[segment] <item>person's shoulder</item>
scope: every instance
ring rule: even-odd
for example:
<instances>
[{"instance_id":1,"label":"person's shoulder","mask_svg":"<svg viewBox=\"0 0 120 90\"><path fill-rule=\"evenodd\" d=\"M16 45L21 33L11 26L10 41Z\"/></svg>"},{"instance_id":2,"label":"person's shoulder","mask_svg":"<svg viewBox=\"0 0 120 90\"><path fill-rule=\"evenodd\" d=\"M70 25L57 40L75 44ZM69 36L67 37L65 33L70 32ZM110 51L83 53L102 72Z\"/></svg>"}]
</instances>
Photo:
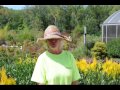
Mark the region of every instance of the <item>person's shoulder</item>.
<instances>
[{"instance_id":1,"label":"person's shoulder","mask_svg":"<svg viewBox=\"0 0 120 90\"><path fill-rule=\"evenodd\" d=\"M39 57L44 56L46 53L46 51L45 51L39 55Z\"/></svg>"},{"instance_id":2,"label":"person's shoulder","mask_svg":"<svg viewBox=\"0 0 120 90\"><path fill-rule=\"evenodd\" d=\"M46 51L42 53L38 56L38 60L44 58L46 54Z\"/></svg>"}]
</instances>

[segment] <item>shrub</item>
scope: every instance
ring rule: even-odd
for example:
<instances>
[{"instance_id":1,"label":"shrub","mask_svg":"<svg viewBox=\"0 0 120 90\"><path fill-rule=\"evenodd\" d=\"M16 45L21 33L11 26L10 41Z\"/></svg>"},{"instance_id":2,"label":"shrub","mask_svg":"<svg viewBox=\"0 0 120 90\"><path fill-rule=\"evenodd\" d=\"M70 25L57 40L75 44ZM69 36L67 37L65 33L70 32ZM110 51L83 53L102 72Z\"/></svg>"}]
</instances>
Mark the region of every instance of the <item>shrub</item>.
<instances>
[{"instance_id":1,"label":"shrub","mask_svg":"<svg viewBox=\"0 0 120 90\"><path fill-rule=\"evenodd\" d=\"M26 57L25 59L21 58L17 59L16 62L12 63L8 65L9 64L5 65L7 73L8 74L13 77L15 78L17 86L18 85L34 85L35 83L31 81L31 78L35 64L35 63L37 59L36 58L32 58Z\"/></svg>"},{"instance_id":2,"label":"shrub","mask_svg":"<svg viewBox=\"0 0 120 90\"><path fill-rule=\"evenodd\" d=\"M17 57L13 55L8 55L7 53L1 52L0 53L0 67L1 67L6 64L10 64L14 62L15 61Z\"/></svg>"},{"instance_id":3,"label":"shrub","mask_svg":"<svg viewBox=\"0 0 120 90\"><path fill-rule=\"evenodd\" d=\"M94 46L91 50L91 52L92 56L97 58L98 59L104 59L107 55L107 48L105 43L103 42L96 42Z\"/></svg>"},{"instance_id":4,"label":"shrub","mask_svg":"<svg viewBox=\"0 0 120 90\"><path fill-rule=\"evenodd\" d=\"M93 48L94 44L96 41L100 41L100 37L99 36L91 35L86 35L86 45L85 47L83 42L84 42L83 34L81 37L77 39L77 43L75 43L75 46L73 48L73 53L76 58L78 58L87 57L85 56L89 57L93 56L91 54L91 48ZM73 40L74 40L74 39L73 38ZM74 43L74 42L73 41L73 43Z\"/></svg>"},{"instance_id":5,"label":"shrub","mask_svg":"<svg viewBox=\"0 0 120 90\"><path fill-rule=\"evenodd\" d=\"M109 41L107 44L107 50L108 56L118 58L120 58L120 49L119 51L120 47L120 39L114 39L116 40Z\"/></svg>"},{"instance_id":6,"label":"shrub","mask_svg":"<svg viewBox=\"0 0 120 90\"><path fill-rule=\"evenodd\" d=\"M86 57L86 56L88 52L85 46L83 44L73 50L72 52L75 58L78 59L85 57Z\"/></svg>"},{"instance_id":7,"label":"shrub","mask_svg":"<svg viewBox=\"0 0 120 90\"><path fill-rule=\"evenodd\" d=\"M100 36L90 35L86 35L86 43L87 49L91 50L92 47L93 49L93 47L95 43L95 42L100 41L101 41L101 40Z\"/></svg>"}]
</instances>

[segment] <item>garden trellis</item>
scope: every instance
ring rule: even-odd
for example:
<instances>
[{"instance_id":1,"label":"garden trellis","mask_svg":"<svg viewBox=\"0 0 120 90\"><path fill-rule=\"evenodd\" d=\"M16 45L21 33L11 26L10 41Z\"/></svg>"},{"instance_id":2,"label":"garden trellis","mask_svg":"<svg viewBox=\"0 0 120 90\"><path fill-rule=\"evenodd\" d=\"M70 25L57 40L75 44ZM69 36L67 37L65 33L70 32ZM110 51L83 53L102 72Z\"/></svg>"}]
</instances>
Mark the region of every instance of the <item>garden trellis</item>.
<instances>
[{"instance_id":1,"label":"garden trellis","mask_svg":"<svg viewBox=\"0 0 120 90\"><path fill-rule=\"evenodd\" d=\"M103 23L102 25L101 23L102 29L102 41L107 43L108 41L118 38L120 38L120 10L118 11L117 11L107 18Z\"/></svg>"}]
</instances>

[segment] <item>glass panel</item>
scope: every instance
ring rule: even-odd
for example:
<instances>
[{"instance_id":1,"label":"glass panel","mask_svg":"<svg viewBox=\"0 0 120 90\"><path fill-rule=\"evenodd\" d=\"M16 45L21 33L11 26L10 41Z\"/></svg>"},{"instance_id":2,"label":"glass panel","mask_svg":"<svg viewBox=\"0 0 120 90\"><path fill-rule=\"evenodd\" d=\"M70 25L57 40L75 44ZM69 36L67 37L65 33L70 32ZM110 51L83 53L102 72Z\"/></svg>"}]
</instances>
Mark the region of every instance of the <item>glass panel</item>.
<instances>
[{"instance_id":1,"label":"glass panel","mask_svg":"<svg viewBox=\"0 0 120 90\"><path fill-rule=\"evenodd\" d=\"M106 26L103 26L103 37L106 37Z\"/></svg>"},{"instance_id":2,"label":"glass panel","mask_svg":"<svg viewBox=\"0 0 120 90\"><path fill-rule=\"evenodd\" d=\"M118 37L120 37L120 25L118 25Z\"/></svg>"},{"instance_id":3,"label":"glass panel","mask_svg":"<svg viewBox=\"0 0 120 90\"><path fill-rule=\"evenodd\" d=\"M106 38L104 36L103 41L104 42L106 42Z\"/></svg>"},{"instance_id":4,"label":"glass panel","mask_svg":"<svg viewBox=\"0 0 120 90\"><path fill-rule=\"evenodd\" d=\"M112 25L108 26L107 30L108 28L107 34L108 39L109 38L113 38L116 37L116 25Z\"/></svg>"}]
</instances>

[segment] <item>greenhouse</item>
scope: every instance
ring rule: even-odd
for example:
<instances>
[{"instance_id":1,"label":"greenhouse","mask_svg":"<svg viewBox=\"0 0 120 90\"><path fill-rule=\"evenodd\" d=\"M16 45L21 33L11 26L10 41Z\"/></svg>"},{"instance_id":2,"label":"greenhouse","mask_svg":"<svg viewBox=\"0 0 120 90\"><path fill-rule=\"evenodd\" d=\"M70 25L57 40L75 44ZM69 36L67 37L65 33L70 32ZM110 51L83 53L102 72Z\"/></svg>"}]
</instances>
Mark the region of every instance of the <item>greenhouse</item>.
<instances>
[{"instance_id":1,"label":"greenhouse","mask_svg":"<svg viewBox=\"0 0 120 90\"><path fill-rule=\"evenodd\" d=\"M102 27L102 41L107 43L108 41L118 38L120 38L120 10L118 11L117 11L107 18L103 23L102 25L101 23Z\"/></svg>"}]
</instances>

